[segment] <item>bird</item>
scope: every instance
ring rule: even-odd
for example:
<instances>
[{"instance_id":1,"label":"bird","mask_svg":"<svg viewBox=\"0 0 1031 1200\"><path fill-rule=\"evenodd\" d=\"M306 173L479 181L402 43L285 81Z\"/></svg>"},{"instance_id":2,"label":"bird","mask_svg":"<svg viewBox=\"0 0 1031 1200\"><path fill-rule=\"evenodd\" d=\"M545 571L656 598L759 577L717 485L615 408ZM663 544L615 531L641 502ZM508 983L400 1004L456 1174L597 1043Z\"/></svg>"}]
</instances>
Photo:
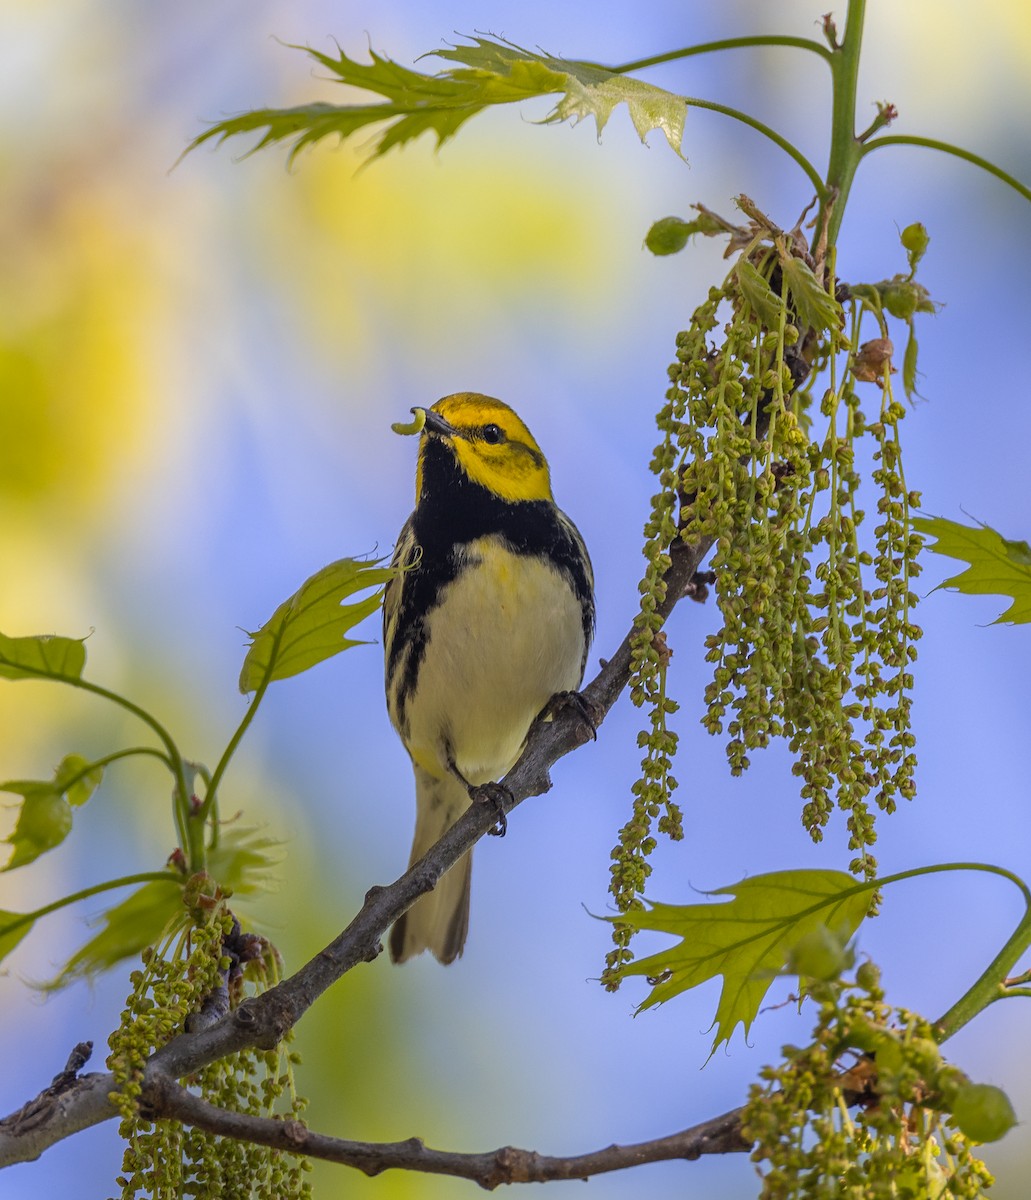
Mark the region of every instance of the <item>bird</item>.
<instances>
[{"instance_id":1,"label":"bird","mask_svg":"<svg viewBox=\"0 0 1031 1200\"><path fill-rule=\"evenodd\" d=\"M415 777L416 824L409 866L415 864L489 785L496 785L517 762L532 724L558 695L578 696L595 622L594 571L582 536L553 500L548 461L522 419L503 401L474 392L447 395L426 408L412 408L420 432L415 481L415 508L400 532L391 563L399 569L387 585L383 602L385 678L388 714L411 759ZM392 960L400 963L428 949L444 965L461 956L469 928L471 850L393 925L388 943Z\"/></svg>"}]
</instances>

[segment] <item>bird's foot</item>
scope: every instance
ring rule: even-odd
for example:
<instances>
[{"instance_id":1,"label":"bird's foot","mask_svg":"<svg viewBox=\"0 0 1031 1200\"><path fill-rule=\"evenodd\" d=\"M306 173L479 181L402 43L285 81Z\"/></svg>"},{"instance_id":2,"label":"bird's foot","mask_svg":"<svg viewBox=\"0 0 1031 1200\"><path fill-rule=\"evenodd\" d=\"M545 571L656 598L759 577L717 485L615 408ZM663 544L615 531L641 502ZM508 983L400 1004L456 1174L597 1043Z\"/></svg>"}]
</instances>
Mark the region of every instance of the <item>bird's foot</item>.
<instances>
[{"instance_id":1,"label":"bird's foot","mask_svg":"<svg viewBox=\"0 0 1031 1200\"><path fill-rule=\"evenodd\" d=\"M507 818L505 809L506 805L511 805L514 801L512 793L504 784L496 782L489 782L484 784L469 787L469 793L471 800L475 803L486 805L493 810L496 818L495 824L488 832L491 836L504 837L507 832Z\"/></svg>"},{"instance_id":2,"label":"bird's foot","mask_svg":"<svg viewBox=\"0 0 1031 1200\"><path fill-rule=\"evenodd\" d=\"M597 740L598 715L594 707L587 699L583 693L575 690L556 692L541 711L537 718L537 722L553 720L565 709L572 708L589 731L592 740Z\"/></svg>"}]
</instances>

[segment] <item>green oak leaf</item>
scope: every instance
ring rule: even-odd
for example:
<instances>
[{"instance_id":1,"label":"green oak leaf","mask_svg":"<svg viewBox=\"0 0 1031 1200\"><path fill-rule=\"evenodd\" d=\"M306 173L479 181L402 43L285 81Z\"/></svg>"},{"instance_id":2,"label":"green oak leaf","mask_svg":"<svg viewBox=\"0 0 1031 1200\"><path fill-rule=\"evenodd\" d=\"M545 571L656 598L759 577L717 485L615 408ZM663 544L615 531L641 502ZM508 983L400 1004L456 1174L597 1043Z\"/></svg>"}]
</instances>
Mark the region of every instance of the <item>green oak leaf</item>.
<instances>
[{"instance_id":1,"label":"green oak leaf","mask_svg":"<svg viewBox=\"0 0 1031 1200\"><path fill-rule=\"evenodd\" d=\"M90 763L79 755L68 755L60 763L52 781L16 780L0 783L0 790L22 796L22 801L14 830L4 841L13 846L13 853L1 871L8 871L35 861L40 855L62 843L72 829L72 808L82 806L98 787L103 775L103 768Z\"/></svg>"},{"instance_id":2,"label":"green oak leaf","mask_svg":"<svg viewBox=\"0 0 1031 1200\"><path fill-rule=\"evenodd\" d=\"M1027 542L1006 539L987 524L979 523L977 527L968 526L939 517L913 519L913 526L919 533L938 539L927 547L932 551L970 564L964 571L943 581L938 587L953 588L965 594L991 594L1010 597L1013 602L994 622L1026 623L1031 621L1031 549Z\"/></svg>"},{"instance_id":3,"label":"green oak leaf","mask_svg":"<svg viewBox=\"0 0 1031 1200\"><path fill-rule=\"evenodd\" d=\"M368 146L369 157L374 159L426 132L434 134L438 147L454 136L465 122L489 106L521 101L549 94L561 97L544 124L594 116L599 136L617 104L625 103L641 140L653 129L660 129L679 156L687 104L687 99L600 66L529 51L500 39L475 37L469 43L431 52L433 56L459 64L432 75L408 69L370 50L370 63L353 61L341 50L336 58L302 46L311 58L330 71L334 80L369 91L383 98L377 103L341 106L320 102L285 109L261 108L217 123L193 140L187 152L214 138L219 143L232 136L264 131L251 153L277 142L292 141L290 160L305 147L332 135L342 140L371 125L387 124Z\"/></svg>"},{"instance_id":4,"label":"green oak leaf","mask_svg":"<svg viewBox=\"0 0 1031 1200\"><path fill-rule=\"evenodd\" d=\"M190 926L192 916L183 900L191 881L170 872L166 879L150 880L99 916L99 931L75 952L55 978L41 986L45 990L58 990L79 979L93 977L112 968L125 959L136 956L178 928L184 930ZM229 825L223 828L218 845L208 852L208 878L195 875L193 883L200 882L202 891L212 895L220 889L226 895L245 896L270 890L272 872L281 859L280 843L253 826ZM0 950L4 948L3 914L0 914Z\"/></svg>"},{"instance_id":5,"label":"green oak leaf","mask_svg":"<svg viewBox=\"0 0 1031 1200\"><path fill-rule=\"evenodd\" d=\"M126 899L106 910L100 918L100 931L76 951L54 979L42 985L43 990L57 990L79 979L93 977L113 967L126 958L140 955L145 948L156 943L171 922L179 919L184 930L189 923L189 914L183 904L183 880L169 873L168 880L151 880L131 893Z\"/></svg>"},{"instance_id":6,"label":"green oak leaf","mask_svg":"<svg viewBox=\"0 0 1031 1200\"><path fill-rule=\"evenodd\" d=\"M739 1023L747 1033L774 978L785 969L795 948L806 935L825 926L843 943L853 935L870 907L874 889L845 873L828 870L792 870L756 876L706 894L733 897L729 902L679 906L656 903L608 919L637 928L671 934L681 939L675 946L621 967L620 976L643 975L658 979L639 1011L663 1002L720 974L723 984L714 1022L716 1033L712 1050L728 1040Z\"/></svg>"},{"instance_id":7,"label":"green oak leaf","mask_svg":"<svg viewBox=\"0 0 1031 1200\"><path fill-rule=\"evenodd\" d=\"M309 578L294 595L280 605L259 631L247 634L252 638L241 672L239 686L245 695L271 682L298 674L348 648L364 643L345 636L351 628L377 609L382 601L383 587L395 574L395 568L378 566L385 560L362 561L346 558L332 563ZM370 588L379 589L370 596L351 604L343 604L346 597Z\"/></svg>"},{"instance_id":8,"label":"green oak leaf","mask_svg":"<svg viewBox=\"0 0 1031 1200\"><path fill-rule=\"evenodd\" d=\"M274 882L274 871L282 859L282 843L253 826L231 824L224 827L217 846L208 852L208 870L224 891L237 895L248 895L271 890Z\"/></svg>"},{"instance_id":9,"label":"green oak leaf","mask_svg":"<svg viewBox=\"0 0 1031 1200\"><path fill-rule=\"evenodd\" d=\"M0 961L10 954L30 931L34 923L34 919L22 914L0 910Z\"/></svg>"},{"instance_id":10,"label":"green oak leaf","mask_svg":"<svg viewBox=\"0 0 1031 1200\"><path fill-rule=\"evenodd\" d=\"M33 678L46 678L62 681L79 680L85 663L85 648L83 640L53 635L42 635L13 638L0 633L0 677L15 680Z\"/></svg>"}]
</instances>

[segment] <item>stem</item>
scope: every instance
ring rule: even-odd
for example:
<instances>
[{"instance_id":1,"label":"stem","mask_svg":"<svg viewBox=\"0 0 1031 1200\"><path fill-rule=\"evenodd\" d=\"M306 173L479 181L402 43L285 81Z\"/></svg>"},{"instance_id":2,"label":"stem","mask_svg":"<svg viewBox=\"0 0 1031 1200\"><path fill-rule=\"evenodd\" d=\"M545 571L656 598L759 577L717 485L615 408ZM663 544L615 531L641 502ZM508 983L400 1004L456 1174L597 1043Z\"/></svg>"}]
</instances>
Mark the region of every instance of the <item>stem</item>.
<instances>
[{"instance_id":1,"label":"stem","mask_svg":"<svg viewBox=\"0 0 1031 1200\"><path fill-rule=\"evenodd\" d=\"M189 824L190 796L187 780L185 763L181 753L165 727L147 711L126 698L108 689L78 677L61 677L61 681L110 701L137 717L152 729L164 745L170 768L175 778L174 814L179 840L193 867L195 855L198 851L202 862L203 856L203 843L195 847L195 840ZM40 678L55 678L41 675Z\"/></svg>"},{"instance_id":2,"label":"stem","mask_svg":"<svg viewBox=\"0 0 1031 1200\"><path fill-rule=\"evenodd\" d=\"M879 887L907 879L938 873L956 871L975 871L997 875L1010 881L1021 891L1029 911L1031 913L1031 889L1019 876L1005 868L990 864L971 862L958 862L956 863L934 864L925 867L913 868L884 877L876 881L856 885L861 888Z\"/></svg>"},{"instance_id":3,"label":"stem","mask_svg":"<svg viewBox=\"0 0 1031 1200\"><path fill-rule=\"evenodd\" d=\"M881 146L894 145L911 145L940 151L970 163L986 171L1011 187L1027 200L1031 200L1031 189L991 162L969 151L945 142L914 135L890 135L873 140L860 148L861 156Z\"/></svg>"},{"instance_id":4,"label":"stem","mask_svg":"<svg viewBox=\"0 0 1031 1200\"><path fill-rule=\"evenodd\" d=\"M27 923L33 923L38 919L62 908L107 891L139 883L164 880L182 886L183 878L180 874L167 871L137 873L117 878L79 890L28 913L14 915L15 919L3 925L0 934L5 935Z\"/></svg>"},{"instance_id":5,"label":"stem","mask_svg":"<svg viewBox=\"0 0 1031 1200\"><path fill-rule=\"evenodd\" d=\"M244 716L226 747L209 780L204 801L194 816L194 820L201 824L206 820L216 800L217 790L233 756L254 717L271 681L271 665L265 678L256 690ZM270 664L274 662L279 642L278 636L270 656Z\"/></svg>"},{"instance_id":6,"label":"stem","mask_svg":"<svg viewBox=\"0 0 1031 1200\"><path fill-rule=\"evenodd\" d=\"M1016 928L999 952L971 987L933 1024L936 1040L943 1043L993 1002L1012 994L1024 994L1019 988L1009 993L1003 982L1031 945L1031 889L1013 872L995 865L970 862L958 862L914 868L875 880L858 883L850 894L884 887L903 880L936 873L969 870L997 875L1010 881L1020 889L1025 903L1025 912Z\"/></svg>"},{"instance_id":7,"label":"stem","mask_svg":"<svg viewBox=\"0 0 1031 1200\"><path fill-rule=\"evenodd\" d=\"M588 63L583 65L598 67L613 73L621 74L706 53L733 49L772 46L803 49L813 52L831 62L831 52L825 45L813 40L799 37L776 35L755 35L721 39L637 60L617 66L606 67L602 64Z\"/></svg>"},{"instance_id":8,"label":"stem","mask_svg":"<svg viewBox=\"0 0 1031 1200\"><path fill-rule=\"evenodd\" d=\"M1025 994L1018 989L1010 991L1005 988L1003 981L1031 945L1031 901L1024 887L1025 899L1029 906L1014 932L978 979L934 1024L935 1037L940 1043L954 1034L994 1001L1009 995Z\"/></svg>"},{"instance_id":9,"label":"stem","mask_svg":"<svg viewBox=\"0 0 1031 1200\"><path fill-rule=\"evenodd\" d=\"M65 791L97 768L102 768L118 760L137 755L149 755L157 758L167 765L170 770L174 770L173 765L168 756L165 752L154 747L146 746L134 747L111 753L89 763L79 772L63 783Z\"/></svg>"},{"instance_id":10,"label":"stem","mask_svg":"<svg viewBox=\"0 0 1031 1200\"><path fill-rule=\"evenodd\" d=\"M817 216L815 241L819 242L825 232L827 246L835 245L849 191L864 148L854 133L857 85L866 0L850 0L844 34L840 44L833 49L830 58L833 99L831 139L826 186L819 190L820 208Z\"/></svg>"},{"instance_id":11,"label":"stem","mask_svg":"<svg viewBox=\"0 0 1031 1200\"><path fill-rule=\"evenodd\" d=\"M798 164L808 177L821 201L821 211L829 196L828 189L813 165L809 161L793 144L760 121L741 111L717 102L685 97L687 106L711 110L730 117L754 129L770 140L786 153Z\"/></svg>"},{"instance_id":12,"label":"stem","mask_svg":"<svg viewBox=\"0 0 1031 1200\"><path fill-rule=\"evenodd\" d=\"M988 864L966 863L942 864L901 872L875 882L880 886L915 876L958 870L975 870L998 875L1009 880L1019 888L1024 898L1025 912L1013 933L985 970L974 983L946 1013L933 1023L936 1039L943 1043L990 1004L1008 994L1003 982L1031 944L1031 890L1018 876L1004 868Z\"/></svg>"}]
</instances>

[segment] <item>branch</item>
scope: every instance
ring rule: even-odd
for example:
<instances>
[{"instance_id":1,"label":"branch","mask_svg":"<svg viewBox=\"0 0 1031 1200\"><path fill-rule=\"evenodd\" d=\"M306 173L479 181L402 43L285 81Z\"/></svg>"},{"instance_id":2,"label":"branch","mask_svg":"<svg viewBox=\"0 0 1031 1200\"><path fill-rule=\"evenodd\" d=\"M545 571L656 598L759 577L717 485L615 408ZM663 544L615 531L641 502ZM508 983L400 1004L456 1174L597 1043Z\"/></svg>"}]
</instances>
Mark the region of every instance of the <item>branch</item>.
<instances>
[{"instance_id":1,"label":"branch","mask_svg":"<svg viewBox=\"0 0 1031 1200\"><path fill-rule=\"evenodd\" d=\"M381 935L421 896L425 894L496 824L498 811L494 804L473 804L419 861L390 886L370 888L363 906L343 932L296 973L262 995L245 1001L236 1011L206 1031L181 1035L156 1052L147 1068L147 1081L161 1074L177 1080L226 1055L248 1047L269 1049L277 1045L322 993L356 965L375 959L382 950ZM567 706L551 721L538 723L531 729L523 755L504 780L506 814L527 798L546 792L551 787L550 768L561 758L592 739L594 731L576 706ZM595 727L599 726L629 681L633 629L583 692ZM657 610L664 621L685 593L699 563L712 545L707 541L692 549L678 542L671 549L671 564L666 576L666 598Z\"/></svg>"},{"instance_id":2,"label":"branch","mask_svg":"<svg viewBox=\"0 0 1031 1200\"><path fill-rule=\"evenodd\" d=\"M56 1075L49 1086L14 1112L0 1119L0 1165L36 1160L43 1151L55 1142L116 1115L108 1096L115 1084L112 1075L93 1073L81 1077L78 1073L92 1054L92 1042L83 1042L74 1048L63 1071Z\"/></svg>"},{"instance_id":3,"label":"branch","mask_svg":"<svg viewBox=\"0 0 1031 1200\"><path fill-rule=\"evenodd\" d=\"M371 888L360 910L343 932L296 973L259 997L251 998L217 1022L178 1036L151 1056L145 1075L141 1102L157 1111L163 1103L187 1104L176 1091L177 1080L244 1048L273 1049L326 989L355 966L374 959L382 952L381 936L497 823L497 806L475 803L416 864L389 886ZM116 1115L107 1097L115 1085L111 1073L75 1077L69 1086L51 1095L56 1083L0 1124L0 1166L35 1159L49 1146ZM506 814L530 796L542 794L551 787L550 768L561 758L593 738L594 730L576 706L565 706L550 721L534 724L521 758L504 780ZM582 693L595 728L600 725L629 681L633 628ZM671 548L665 598L657 611L664 621L687 591L697 568L712 544L706 541L693 548L678 542ZM603 1156L633 1155L640 1147L611 1148L579 1159L550 1159L510 1148L482 1156L463 1156L480 1161L547 1164L580 1163L569 1175L556 1174L540 1178L577 1177L591 1161L610 1161ZM425 1165L436 1157L457 1161L464 1158L422 1148L414 1152L415 1142L398 1143ZM672 1137L682 1149L665 1157L686 1157L683 1139L718 1124L721 1118ZM359 1146L305 1133L325 1145ZM387 1151L377 1148L381 1170L390 1164ZM596 1166L586 1173L618 1169L614 1166ZM183 1091L193 1104L203 1103ZM322 1156L306 1145L305 1153Z\"/></svg>"},{"instance_id":4,"label":"branch","mask_svg":"<svg viewBox=\"0 0 1031 1200\"><path fill-rule=\"evenodd\" d=\"M691 1161L706 1155L749 1151L752 1143L743 1138L740 1127L742 1109L736 1109L669 1136L627 1146L613 1145L585 1154L565 1157L544 1155L509 1146L482 1153L447 1152L427 1147L418 1137L391 1143L370 1143L340 1139L312 1132L300 1121L258 1117L218 1108L166 1077L148 1094L148 1115L175 1119L210 1133L349 1166L373 1177L391 1168L464 1178L490 1191L503 1184L548 1182L588 1177L653 1162L681 1159Z\"/></svg>"}]
</instances>

